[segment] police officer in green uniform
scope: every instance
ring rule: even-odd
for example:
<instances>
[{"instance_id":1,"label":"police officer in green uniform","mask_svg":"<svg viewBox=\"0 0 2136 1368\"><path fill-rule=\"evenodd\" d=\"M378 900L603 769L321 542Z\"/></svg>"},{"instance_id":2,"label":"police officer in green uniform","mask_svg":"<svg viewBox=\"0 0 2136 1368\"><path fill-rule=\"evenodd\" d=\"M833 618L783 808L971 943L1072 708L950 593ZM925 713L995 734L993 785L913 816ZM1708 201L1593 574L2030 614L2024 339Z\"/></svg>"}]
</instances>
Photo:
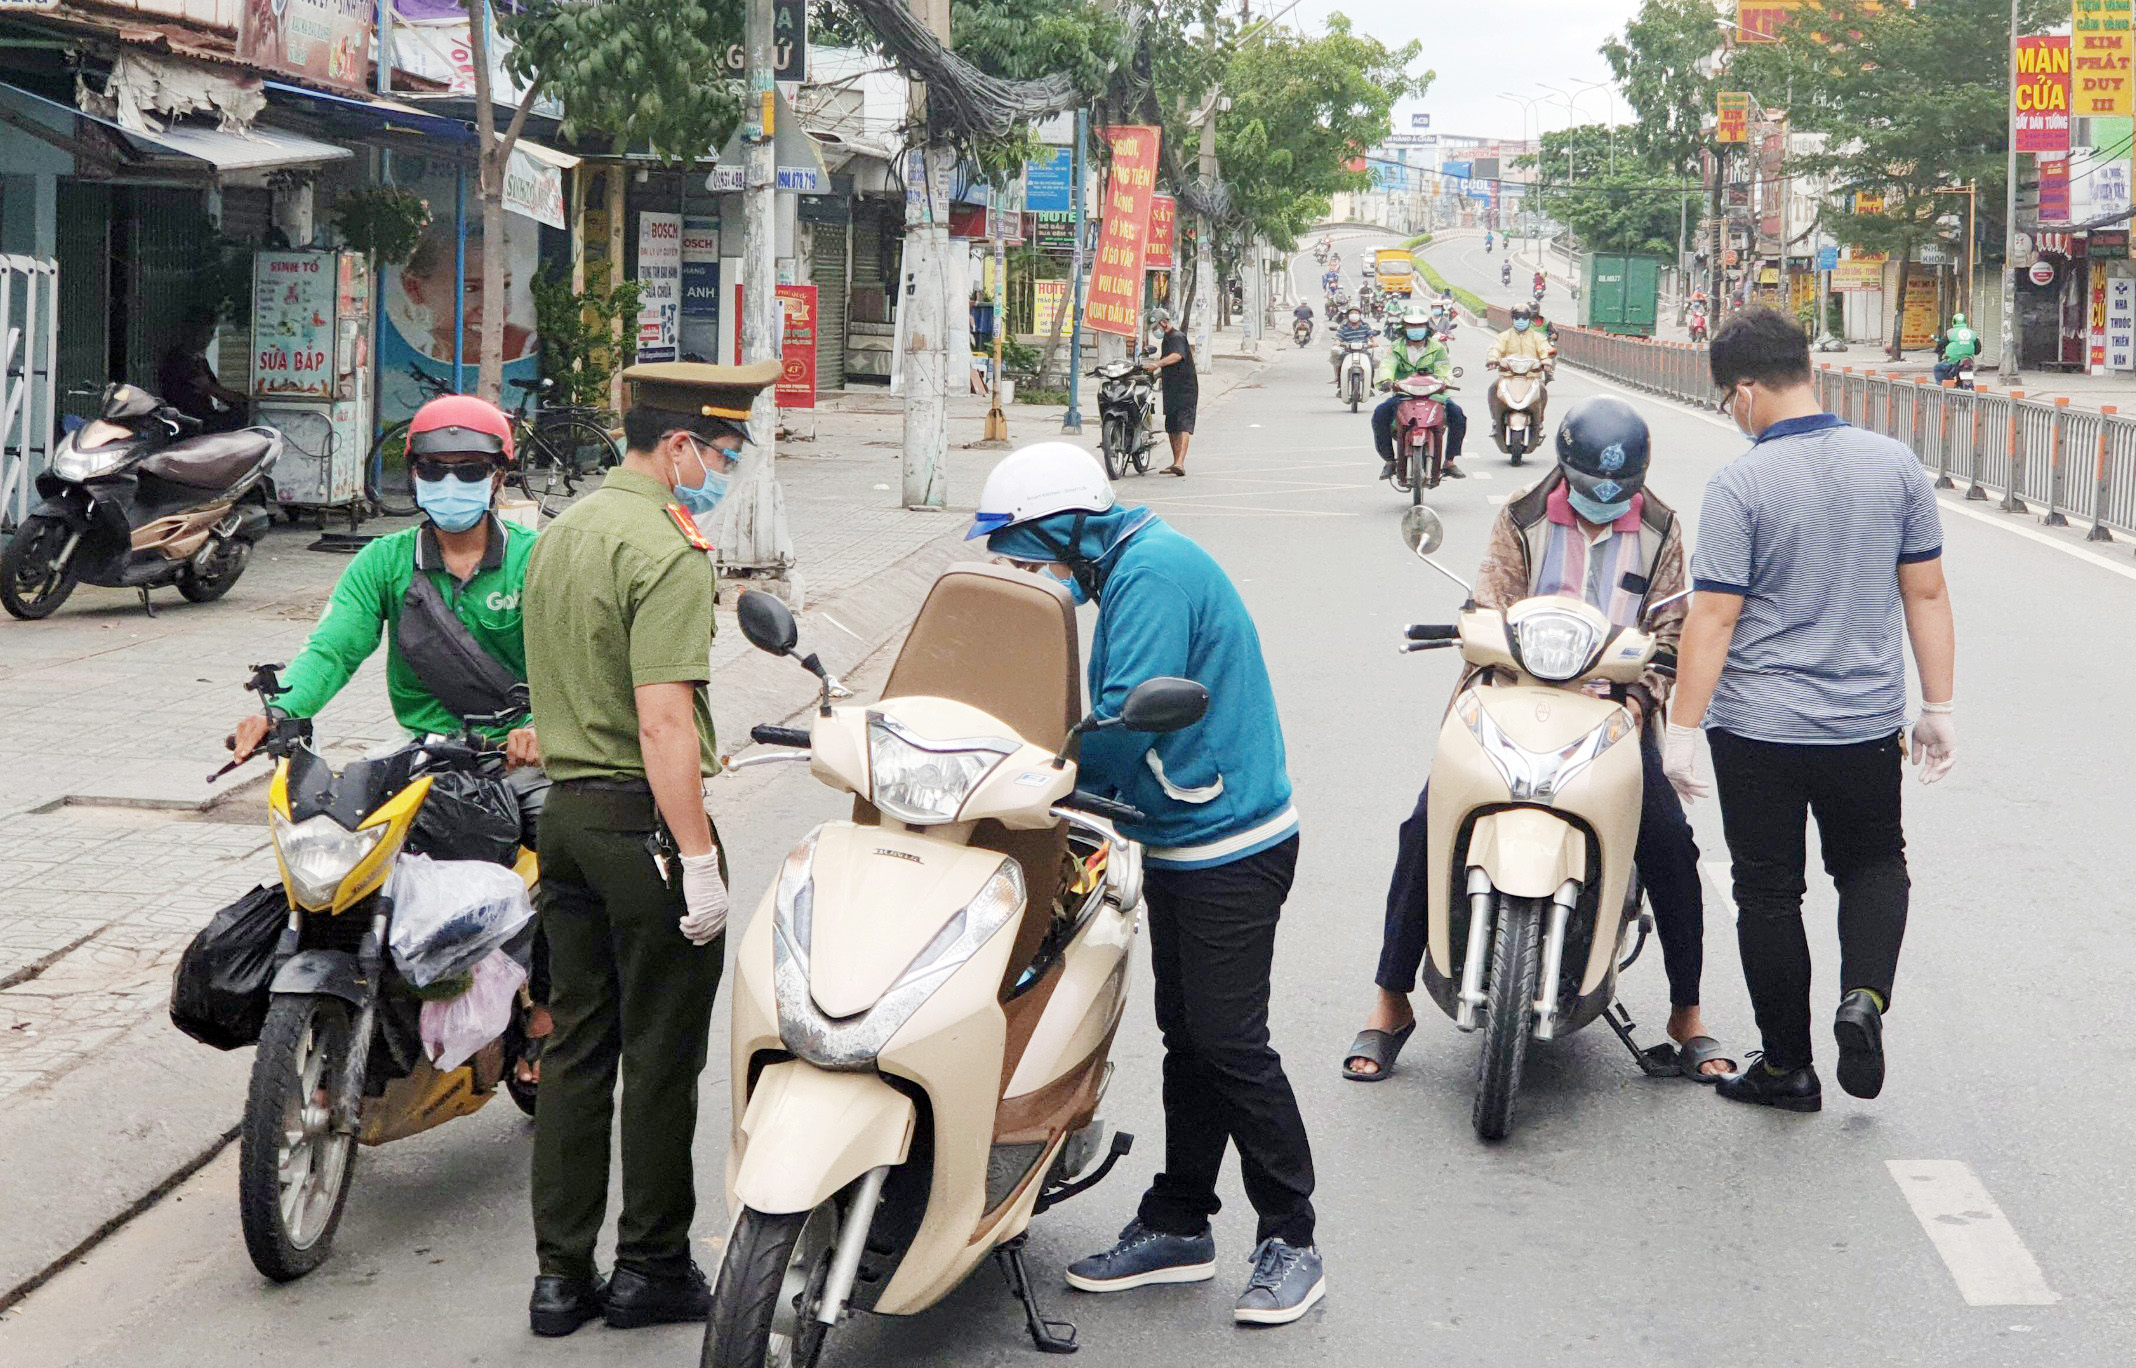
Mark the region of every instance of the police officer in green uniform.
<instances>
[{"instance_id":1,"label":"police officer in green uniform","mask_svg":"<svg viewBox=\"0 0 2136 1368\"><path fill-rule=\"evenodd\" d=\"M633 366L623 376L635 389L624 423L627 454L599 488L557 517L537 541L527 575L524 638L535 720L553 786L541 823L540 923L550 945L554 1030L544 1054L531 1182L539 1271L529 1307L536 1334L567 1335L598 1315L623 1328L703 1318L710 1294L688 1244L696 1204L691 1153L713 1001L722 971L728 891L701 784L717 770L706 690L716 591L711 554L691 515L716 506L744 441L751 400L781 374L777 361L742 368L680 363ZM619 1066L622 1077L622 1197L613 1280L602 1280L593 1263L609 1186L609 1148Z\"/></svg>"}]
</instances>

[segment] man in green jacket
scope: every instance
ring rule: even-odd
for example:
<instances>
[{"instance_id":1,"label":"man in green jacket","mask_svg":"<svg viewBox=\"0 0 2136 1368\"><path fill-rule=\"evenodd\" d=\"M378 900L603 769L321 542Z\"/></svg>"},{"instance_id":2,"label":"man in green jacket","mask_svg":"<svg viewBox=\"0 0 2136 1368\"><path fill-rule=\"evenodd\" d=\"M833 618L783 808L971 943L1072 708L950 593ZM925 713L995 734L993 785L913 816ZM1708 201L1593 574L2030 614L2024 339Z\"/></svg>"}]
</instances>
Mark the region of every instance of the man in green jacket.
<instances>
[{"instance_id":1,"label":"man in green jacket","mask_svg":"<svg viewBox=\"0 0 2136 1368\"><path fill-rule=\"evenodd\" d=\"M465 706L483 693L467 663L431 646L438 634L430 631L411 654L402 641L402 624L419 571L474 645L503 671L495 679L523 683L527 672L521 633L521 597L535 533L498 519L491 509L511 456L511 424L495 406L469 396L447 396L427 403L410 423L408 442L416 499L426 518L418 526L374 540L347 566L305 648L282 675L286 691L272 701L278 714L310 718L326 706L377 647L383 627L388 640L387 689L396 719L412 734L458 734L466 714L504 710ZM540 763L534 730L492 728L485 734L506 743L509 763L516 767ZM235 727L235 759L247 760L268 733L268 718L251 713ZM451 694L464 711L449 706L439 693Z\"/></svg>"},{"instance_id":2,"label":"man in green jacket","mask_svg":"<svg viewBox=\"0 0 2136 1368\"><path fill-rule=\"evenodd\" d=\"M1380 366L1377 382L1383 390L1416 374L1427 373L1450 385L1453 377L1451 357L1444 341L1433 333L1429 316L1413 305L1403 316L1397 336ZM1383 461L1382 480L1394 473L1395 456L1393 427L1397 409L1407 396L1394 393L1376 407L1371 420L1376 448ZM1466 416L1458 404L1442 392L1438 399L1446 409L1447 442L1443 470L1445 478L1465 478L1454 465L1463 448L1467 425Z\"/></svg>"},{"instance_id":3,"label":"man in green jacket","mask_svg":"<svg viewBox=\"0 0 2136 1368\"><path fill-rule=\"evenodd\" d=\"M1953 314L1950 326L1944 336L1944 345L1940 362L1934 368L1935 379L1939 382L1952 379L1958 375L1961 361L1977 357L1979 350L1978 334L1969 326L1966 316L1962 313Z\"/></svg>"}]
</instances>

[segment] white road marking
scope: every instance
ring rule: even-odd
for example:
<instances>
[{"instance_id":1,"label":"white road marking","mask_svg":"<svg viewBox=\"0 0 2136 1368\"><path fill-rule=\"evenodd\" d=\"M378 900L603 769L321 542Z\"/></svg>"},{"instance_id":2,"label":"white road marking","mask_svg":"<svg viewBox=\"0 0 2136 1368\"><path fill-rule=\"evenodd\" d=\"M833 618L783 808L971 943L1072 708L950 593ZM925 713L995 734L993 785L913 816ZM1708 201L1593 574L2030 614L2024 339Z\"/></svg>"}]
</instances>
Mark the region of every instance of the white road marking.
<instances>
[{"instance_id":1,"label":"white road marking","mask_svg":"<svg viewBox=\"0 0 2136 1368\"><path fill-rule=\"evenodd\" d=\"M2042 1271L2009 1222L1969 1166L1957 1160L1887 1160L1885 1166L1951 1274L1964 1301L1971 1306L2051 1305L2062 1299L2046 1285Z\"/></svg>"}]
</instances>

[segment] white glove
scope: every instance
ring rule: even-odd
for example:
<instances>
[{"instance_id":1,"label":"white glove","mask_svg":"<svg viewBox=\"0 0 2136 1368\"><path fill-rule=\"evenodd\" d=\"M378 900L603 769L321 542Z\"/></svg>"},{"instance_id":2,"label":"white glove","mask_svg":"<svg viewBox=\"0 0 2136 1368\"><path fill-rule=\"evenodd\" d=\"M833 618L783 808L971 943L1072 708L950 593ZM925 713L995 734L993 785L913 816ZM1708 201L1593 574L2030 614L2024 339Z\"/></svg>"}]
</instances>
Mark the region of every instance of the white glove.
<instances>
[{"instance_id":1,"label":"white glove","mask_svg":"<svg viewBox=\"0 0 2136 1368\"><path fill-rule=\"evenodd\" d=\"M1662 751L1664 774L1683 801L1694 801L1710 794L1710 787L1697 778L1697 745L1699 733L1697 728L1683 727L1669 721L1665 727Z\"/></svg>"},{"instance_id":2,"label":"white glove","mask_svg":"<svg viewBox=\"0 0 2136 1368\"><path fill-rule=\"evenodd\" d=\"M1933 784L1948 774L1955 762L1955 728L1952 714L1953 702L1948 701L1941 703L1924 703L1922 713L1912 731L1911 762L1922 767L1920 777L1923 784Z\"/></svg>"},{"instance_id":3,"label":"white glove","mask_svg":"<svg viewBox=\"0 0 2136 1368\"><path fill-rule=\"evenodd\" d=\"M729 894L720 872L718 850L699 856L681 856L682 882L686 912L678 923L683 935L694 945L702 946L722 934L726 924L729 906Z\"/></svg>"}]
</instances>

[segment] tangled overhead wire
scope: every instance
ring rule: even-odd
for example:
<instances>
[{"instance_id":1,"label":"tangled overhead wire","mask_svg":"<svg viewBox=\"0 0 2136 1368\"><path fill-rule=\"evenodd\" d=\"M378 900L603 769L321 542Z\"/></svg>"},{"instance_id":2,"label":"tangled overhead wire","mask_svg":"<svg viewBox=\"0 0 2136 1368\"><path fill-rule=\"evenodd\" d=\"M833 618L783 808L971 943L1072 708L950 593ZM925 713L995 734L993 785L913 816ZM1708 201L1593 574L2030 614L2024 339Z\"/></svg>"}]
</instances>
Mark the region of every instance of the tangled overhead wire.
<instances>
[{"instance_id":1,"label":"tangled overhead wire","mask_svg":"<svg viewBox=\"0 0 2136 1368\"><path fill-rule=\"evenodd\" d=\"M1220 179L1199 175L1181 187L1179 197L1182 208L1191 213L1205 215L1213 222L1222 223L1228 220L1232 206L1230 187Z\"/></svg>"},{"instance_id":2,"label":"tangled overhead wire","mask_svg":"<svg viewBox=\"0 0 2136 1368\"><path fill-rule=\"evenodd\" d=\"M880 41L885 52L912 77L927 82L930 124L953 142L1010 134L1028 122L1073 108L1079 99L1071 79L1063 73L1029 81L1012 81L988 75L944 46L901 0L850 0L850 4Z\"/></svg>"}]
</instances>

